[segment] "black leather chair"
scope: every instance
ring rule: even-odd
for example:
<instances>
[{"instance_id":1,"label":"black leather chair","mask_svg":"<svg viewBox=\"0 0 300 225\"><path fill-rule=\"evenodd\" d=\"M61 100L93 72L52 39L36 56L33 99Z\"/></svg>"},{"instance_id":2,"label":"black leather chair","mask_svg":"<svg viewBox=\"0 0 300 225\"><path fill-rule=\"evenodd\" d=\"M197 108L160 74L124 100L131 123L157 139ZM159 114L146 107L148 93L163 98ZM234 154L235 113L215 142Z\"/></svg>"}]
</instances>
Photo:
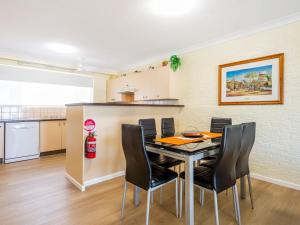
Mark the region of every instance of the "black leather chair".
<instances>
[{"instance_id":1,"label":"black leather chair","mask_svg":"<svg viewBox=\"0 0 300 225\"><path fill-rule=\"evenodd\" d=\"M249 123L242 123L243 131L241 146L240 155L237 162L236 167L236 178L239 179L247 175L248 181L249 192L250 196L252 209L254 209L254 201L252 192L252 188L250 175L249 164L249 156L255 141L256 122L253 122Z\"/></svg>"},{"instance_id":2,"label":"black leather chair","mask_svg":"<svg viewBox=\"0 0 300 225\"><path fill-rule=\"evenodd\" d=\"M121 218L123 218L125 206L127 186L127 182L128 182L145 190L148 192L147 199L146 225L148 225L149 221L150 200L151 192L163 186L168 183L172 182L176 182L175 189L176 187L176 215L178 218L178 174L173 171L150 163L145 149L144 136L142 126L134 125L122 124L122 144L125 157L126 161L126 170L125 175L124 190L122 202Z\"/></svg>"},{"instance_id":3,"label":"black leather chair","mask_svg":"<svg viewBox=\"0 0 300 225\"><path fill-rule=\"evenodd\" d=\"M161 121L161 136L164 137L170 137L175 135L175 131L174 118L162 118Z\"/></svg>"},{"instance_id":4,"label":"black leather chair","mask_svg":"<svg viewBox=\"0 0 300 225\"><path fill-rule=\"evenodd\" d=\"M222 133L225 126L228 125L232 125L232 119L230 118L224 118L212 117L211 122L210 128L210 132L217 133ZM216 162L216 156L209 156L211 157L207 157L201 160L200 165L203 166L212 167ZM214 143L221 142L221 138L215 138L210 140Z\"/></svg>"},{"instance_id":5,"label":"black leather chair","mask_svg":"<svg viewBox=\"0 0 300 225\"><path fill-rule=\"evenodd\" d=\"M202 166L195 168L194 175L194 184L198 187L213 191L214 195L215 215L216 225L219 225L218 206L218 193L228 189L228 188L232 188L233 192L236 217L237 221L239 225L241 225L239 204L238 197L236 181L236 164L240 154L241 143L242 139L242 134L243 130L242 125L227 125L224 129L223 136L221 140L220 153L217 158L217 161L213 168L204 167ZM180 174L180 184L181 188L180 193L180 217L182 213L182 182L185 177L185 173L184 172Z\"/></svg>"},{"instance_id":6,"label":"black leather chair","mask_svg":"<svg viewBox=\"0 0 300 225\"><path fill-rule=\"evenodd\" d=\"M182 162L183 161L179 160L169 157L165 156L150 152L147 152L148 156L151 162L165 168L170 168L181 164ZM140 119L139 121L139 125L143 127L144 135L145 140L150 142L154 140L155 139L157 134L156 127L155 119Z\"/></svg>"}]
</instances>

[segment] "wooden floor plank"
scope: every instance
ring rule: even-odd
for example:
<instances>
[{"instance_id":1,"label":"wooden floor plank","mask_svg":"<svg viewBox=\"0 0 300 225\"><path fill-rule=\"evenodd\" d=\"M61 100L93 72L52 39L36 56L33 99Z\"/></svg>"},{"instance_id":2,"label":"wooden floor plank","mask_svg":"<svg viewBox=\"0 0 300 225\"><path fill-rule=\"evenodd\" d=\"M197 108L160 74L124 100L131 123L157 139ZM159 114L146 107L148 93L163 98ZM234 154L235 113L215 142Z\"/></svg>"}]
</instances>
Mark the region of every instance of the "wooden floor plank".
<instances>
[{"instance_id":1,"label":"wooden floor plank","mask_svg":"<svg viewBox=\"0 0 300 225\"><path fill-rule=\"evenodd\" d=\"M127 196L125 216L124 220L120 221L120 208L123 179L119 178L87 188L86 192L80 192L64 178L64 171L65 155L44 157L40 159L4 165L0 165L0 225L7 225L119 225L141 225L145 223L146 195L142 192L140 207L134 208L133 203L132 186L130 186ZM253 180L253 187L256 208L252 211L248 195L246 200L240 200L242 225L300 225L300 192L257 180ZM170 184L165 188L163 205L159 205L159 192L155 194L155 201L150 210L150 225L184 225L184 218L176 219L175 212L174 184ZM201 207L198 201L198 191L196 191L195 198L195 224L208 225L214 224L213 198L210 192L205 193L205 206ZM227 196L223 193L219 195L220 222L224 225L235 225L231 191Z\"/></svg>"}]
</instances>

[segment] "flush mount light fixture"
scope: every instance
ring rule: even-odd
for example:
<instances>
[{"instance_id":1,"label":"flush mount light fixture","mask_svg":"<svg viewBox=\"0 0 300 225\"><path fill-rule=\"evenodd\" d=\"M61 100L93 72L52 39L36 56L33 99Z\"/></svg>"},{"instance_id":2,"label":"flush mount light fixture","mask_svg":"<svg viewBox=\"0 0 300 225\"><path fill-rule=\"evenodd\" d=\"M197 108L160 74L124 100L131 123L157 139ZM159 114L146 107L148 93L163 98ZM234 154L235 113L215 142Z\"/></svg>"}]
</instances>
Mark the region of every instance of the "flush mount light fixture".
<instances>
[{"instance_id":1,"label":"flush mount light fixture","mask_svg":"<svg viewBox=\"0 0 300 225\"><path fill-rule=\"evenodd\" d=\"M66 44L58 43L47 43L46 46L48 49L58 53L64 54L68 54L76 52L78 50L74 47Z\"/></svg>"},{"instance_id":2,"label":"flush mount light fixture","mask_svg":"<svg viewBox=\"0 0 300 225\"><path fill-rule=\"evenodd\" d=\"M182 15L188 13L192 11L197 1L195 0L149 0L149 6L152 11L157 14L164 16L177 16Z\"/></svg>"}]
</instances>

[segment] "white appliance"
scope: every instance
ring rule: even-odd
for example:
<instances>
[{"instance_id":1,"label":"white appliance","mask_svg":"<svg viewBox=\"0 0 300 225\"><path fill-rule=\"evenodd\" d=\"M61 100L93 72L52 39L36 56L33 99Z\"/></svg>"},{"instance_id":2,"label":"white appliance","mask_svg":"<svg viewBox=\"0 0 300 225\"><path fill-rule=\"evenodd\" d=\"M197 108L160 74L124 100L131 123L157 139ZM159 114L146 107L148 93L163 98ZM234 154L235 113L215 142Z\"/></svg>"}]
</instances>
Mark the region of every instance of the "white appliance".
<instances>
[{"instance_id":1,"label":"white appliance","mask_svg":"<svg viewBox=\"0 0 300 225\"><path fill-rule=\"evenodd\" d=\"M4 163L8 163L37 158L39 158L39 122L10 122L6 123L5 130L5 154Z\"/></svg>"}]
</instances>

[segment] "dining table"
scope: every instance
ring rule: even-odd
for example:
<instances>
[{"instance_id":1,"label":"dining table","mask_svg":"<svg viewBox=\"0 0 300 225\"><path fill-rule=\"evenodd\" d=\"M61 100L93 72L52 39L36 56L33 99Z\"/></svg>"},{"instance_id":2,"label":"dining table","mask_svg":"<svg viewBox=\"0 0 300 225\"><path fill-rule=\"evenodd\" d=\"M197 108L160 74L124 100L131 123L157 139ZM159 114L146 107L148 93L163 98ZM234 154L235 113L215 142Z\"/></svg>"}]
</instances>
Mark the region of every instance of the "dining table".
<instances>
[{"instance_id":1,"label":"dining table","mask_svg":"<svg viewBox=\"0 0 300 225\"><path fill-rule=\"evenodd\" d=\"M207 157L217 155L220 151L220 142L213 142L210 140L203 140L196 142L179 145L176 145L168 143L160 142L159 137L149 140L145 140L145 145L147 151L159 154L181 160L184 162L185 174L184 191L185 189L185 225L194 225L194 175L194 166L196 162ZM140 204L140 188L136 187L134 189L134 203L136 207ZM244 178L241 178L241 187L240 185L241 198L245 198L245 189Z\"/></svg>"}]
</instances>

